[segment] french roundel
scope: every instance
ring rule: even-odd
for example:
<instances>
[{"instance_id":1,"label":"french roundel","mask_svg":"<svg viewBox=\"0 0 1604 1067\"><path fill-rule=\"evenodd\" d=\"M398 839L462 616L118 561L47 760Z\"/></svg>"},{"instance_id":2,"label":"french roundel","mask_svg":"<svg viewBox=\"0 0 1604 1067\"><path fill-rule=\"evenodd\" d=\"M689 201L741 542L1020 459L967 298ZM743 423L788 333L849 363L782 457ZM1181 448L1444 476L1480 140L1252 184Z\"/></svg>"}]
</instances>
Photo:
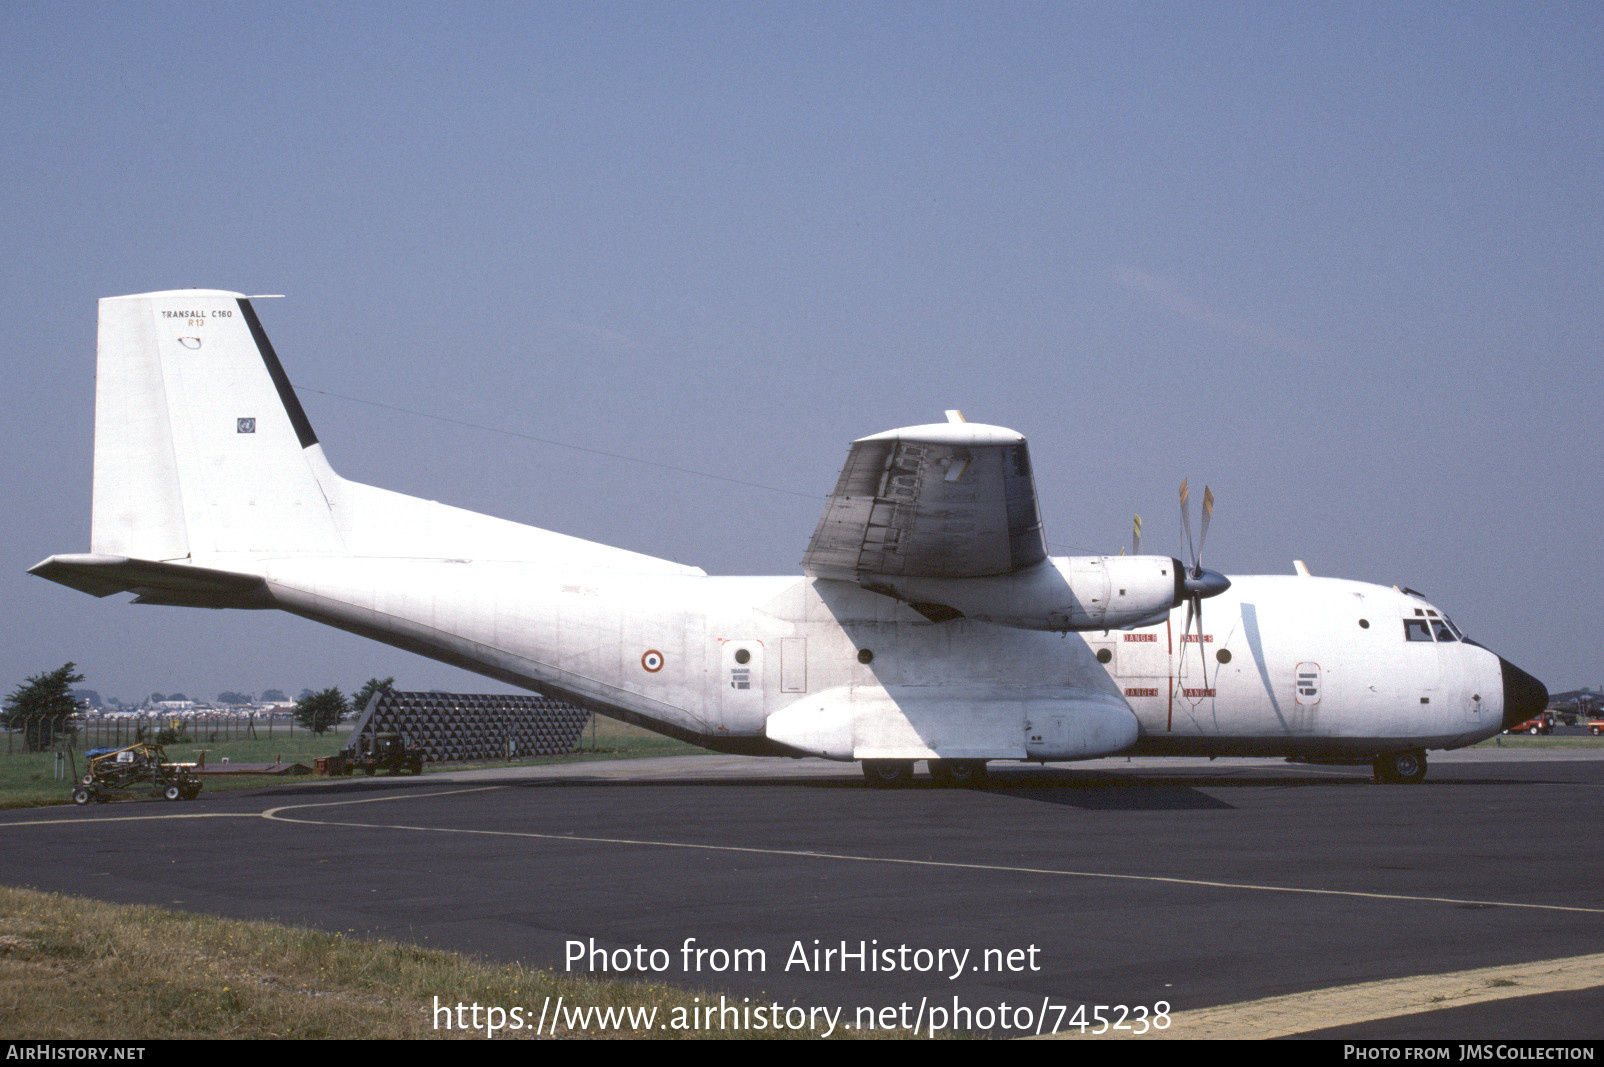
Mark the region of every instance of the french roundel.
<instances>
[{"instance_id":1,"label":"french roundel","mask_svg":"<svg viewBox=\"0 0 1604 1067\"><path fill-rule=\"evenodd\" d=\"M655 673L661 670L664 664L664 658L661 652L654 649L646 651L641 658L641 663L646 672Z\"/></svg>"}]
</instances>

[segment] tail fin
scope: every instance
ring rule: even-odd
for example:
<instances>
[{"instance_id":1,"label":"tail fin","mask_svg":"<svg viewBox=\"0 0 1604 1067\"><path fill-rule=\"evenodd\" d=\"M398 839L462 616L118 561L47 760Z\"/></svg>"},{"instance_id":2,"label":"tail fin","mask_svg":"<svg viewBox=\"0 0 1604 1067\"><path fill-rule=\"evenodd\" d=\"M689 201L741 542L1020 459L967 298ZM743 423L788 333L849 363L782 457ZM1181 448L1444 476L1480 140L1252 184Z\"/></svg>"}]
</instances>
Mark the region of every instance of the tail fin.
<instances>
[{"instance_id":1,"label":"tail fin","mask_svg":"<svg viewBox=\"0 0 1604 1067\"><path fill-rule=\"evenodd\" d=\"M333 471L248 299L237 293L194 289L101 299L100 304L91 554L52 557L33 572L103 597L114 588L159 590L153 596L195 599L196 565L249 574L260 570L245 561L298 556L465 559L535 562L554 567L701 575L700 569L345 480ZM236 604L239 591L206 579L208 595ZM184 565L185 574L160 567L127 568L127 560Z\"/></svg>"},{"instance_id":2,"label":"tail fin","mask_svg":"<svg viewBox=\"0 0 1604 1067\"><path fill-rule=\"evenodd\" d=\"M228 554L339 553L344 549L314 466L326 467L317 440L247 297L216 290L181 290L102 299L99 304L98 357L91 543L93 553L167 562Z\"/></svg>"}]
</instances>

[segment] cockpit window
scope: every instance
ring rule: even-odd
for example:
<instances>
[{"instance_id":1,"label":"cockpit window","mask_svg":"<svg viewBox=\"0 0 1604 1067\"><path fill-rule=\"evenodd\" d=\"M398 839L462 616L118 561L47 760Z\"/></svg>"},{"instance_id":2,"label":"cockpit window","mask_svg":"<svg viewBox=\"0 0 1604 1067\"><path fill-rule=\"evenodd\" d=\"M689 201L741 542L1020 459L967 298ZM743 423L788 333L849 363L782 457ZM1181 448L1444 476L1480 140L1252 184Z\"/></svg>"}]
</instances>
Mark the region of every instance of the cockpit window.
<instances>
[{"instance_id":1,"label":"cockpit window","mask_svg":"<svg viewBox=\"0 0 1604 1067\"><path fill-rule=\"evenodd\" d=\"M1404 605L1404 628L1406 640L1412 642L1433 642L1454 643L1468 641L1464 634L1448 617L1429 605L1421 595L1410 590L1402 590L1419 600L1420 606Z\"/></svg>"}]
</instances>

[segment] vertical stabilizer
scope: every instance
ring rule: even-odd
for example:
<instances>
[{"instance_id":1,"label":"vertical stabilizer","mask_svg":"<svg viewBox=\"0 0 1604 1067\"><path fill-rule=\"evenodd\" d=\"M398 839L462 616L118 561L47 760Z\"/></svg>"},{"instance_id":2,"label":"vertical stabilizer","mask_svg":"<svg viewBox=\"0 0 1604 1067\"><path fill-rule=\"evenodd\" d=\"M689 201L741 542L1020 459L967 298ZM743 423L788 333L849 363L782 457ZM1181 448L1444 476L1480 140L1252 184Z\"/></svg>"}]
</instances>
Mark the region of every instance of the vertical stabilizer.
<instances>
[{"instance_id":1,"label":"vertical stabilizer","mask_svg":"<svg viewBox=\"0 0 1604 1067\"><path fill-rule=\"evenodd\" d=\"M92 551L149 560L197 559L219 555L335 554L344 551L325 497L305 451L317 441L248 300L238 294L212 290L182 290L101 299L99 315Z\"/></svg>"}]
</instances>

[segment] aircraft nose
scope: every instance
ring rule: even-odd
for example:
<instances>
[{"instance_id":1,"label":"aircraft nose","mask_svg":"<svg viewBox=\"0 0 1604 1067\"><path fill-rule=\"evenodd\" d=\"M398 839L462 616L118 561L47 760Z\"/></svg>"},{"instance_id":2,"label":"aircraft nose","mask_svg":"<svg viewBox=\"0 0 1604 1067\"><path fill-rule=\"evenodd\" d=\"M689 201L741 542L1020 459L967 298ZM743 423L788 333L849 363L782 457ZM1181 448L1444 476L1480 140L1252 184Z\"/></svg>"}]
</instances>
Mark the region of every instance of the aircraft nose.
<instances>
[{"instance_id":1,"label":"aircraft nose","mask_svg":"<svg viewBox=\"0 0 1604 1067\"><path fill-rule=\"evenodd\" d=\"M1500 657L1504 703L1502 726L1506 730L1539 714L1547 707L1549 696L1545 686L1539 680Z\"/></svg>"}]
</instances>

